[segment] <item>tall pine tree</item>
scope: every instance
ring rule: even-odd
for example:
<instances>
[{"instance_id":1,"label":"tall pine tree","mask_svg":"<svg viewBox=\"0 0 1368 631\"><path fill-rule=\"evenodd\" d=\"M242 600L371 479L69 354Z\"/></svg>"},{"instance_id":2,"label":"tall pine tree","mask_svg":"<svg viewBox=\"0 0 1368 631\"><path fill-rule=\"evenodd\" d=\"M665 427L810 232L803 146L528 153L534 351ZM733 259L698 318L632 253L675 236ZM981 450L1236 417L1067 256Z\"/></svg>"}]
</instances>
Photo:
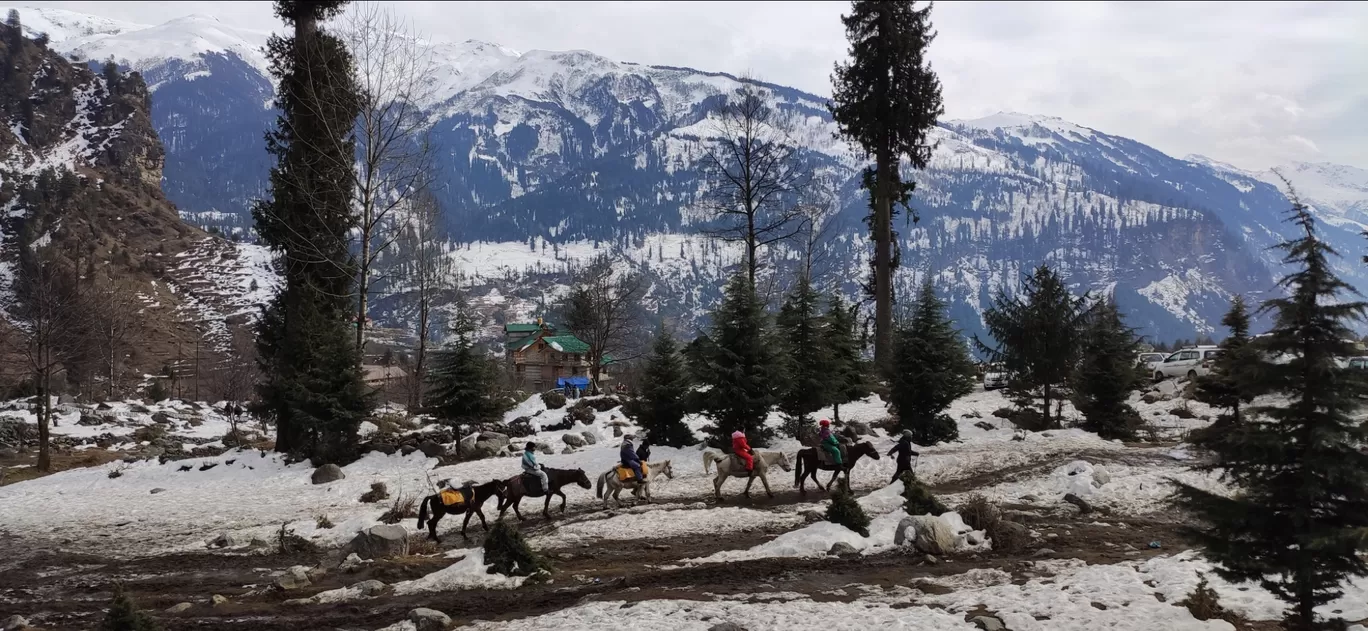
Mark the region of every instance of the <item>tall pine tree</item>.
<instances>
[{"instance_id":1,"label":"tall pine tree","mask_svg":"<svg viewBox=\"0 0 1368 631\"><path fill-rule=\"evenodd\" d=\"M1088 298L1073 296L1057 273L1044 264L1023 281L1022 292L1014 297L1000 290L992 306L984 314L985 325L996 345L990 346L976 338L976 345L995 362L1002 363L1009 376L1007 391L1019 405L1029 406L1037 399L1041 401L1042 423L1038 429L1058 428L1060 419L1053 416L1052 404L1062 399L1079 357L1082 329L1088 315Z\"/></svg>"},{"instance_id":2,"label":"tall pine tree","mask_svg":"<svg viewBox=\"0 0 1368 631\"><path fill-rule=\"evenodd\" d=\"M761 302L745 274L738 274L727 285L723 301L712 314L712 331L709 344L700 345L695 355L695 371L701 383L709 388L704 397L704 409L715 421L707 429L713 445L720 447L730 444L729 436L734 431L745 431L752 445L761 446L768 444L773 432L764 424L771 407L778 401L782 377L782 370Z\"/></svg>"},{"instance_id":3,"label":"tall pine tree","mask_svg":"<svg viewBox=\"0 0 1368 631\"><path fill-rule=\"evenodd\" d=\"M270 199L257 202L252 212L261 239L282 256L285 286L269 305L259 324L258 347L265 380L259 388L262 411L274 417L278 425L277 450L312 456L316 461L344 462L354 456L357 428L373 406L361 380L359 352L349 340L356 274L347 236L357 220L351 206L353 151L351 131L360 108L353 77L351 57L342 42L319 24L342 10L346 2L277 1L275 14L293 28L292 36L271 36L267 48L271 71L278 83L276 104L280 111L275 130L267 134L267 148L278 160L270 175Z\"/></svg>"},{"instance_id":4,"label":"tall pine tree","mask_svg":"<svg viewBox=\"0 0 1368 631\"><path fill-rule=\"evenodd\" d=\"M795 438L801 429L811 425L810 415L827 404L831 397L829 393L833 386L830 349L826 348L818 295L806 274L801 274L796 285L781 308L776 321L778 339L783 352L785 375L779 408L785 417L785 433Z\"/></svg>"},{"instance_id":5,"label":"tall pine tree","mask_svg":"<svg viewBox=\"0 0 1368 631\"><path fill-rule=\"evenodd\" d=\"M662 324L657 334L644 372L641 397L629 403L628 408L629 412L641 427L645 429L652 443L676 447L683 447L697 442L692 432L683 421L686 411L686 401L690 385L678 344Z\"/></svg>"},{"instance_id":6,"label":"tall pine tree","mask_svg":"<svg viewBox=\"0 0 1368 631\"><path fill-rule=\"evenodd\" d=\"M430 389L426 397L429 409L439 417L449 421L462 422L478 422L488 420L505 411L504 400L497 391L497 377L489 359L476 343L475 336L478 326L469 309L462 306L451 323L451 338L444 348L434 353L428 379Z\"/></svg>"},{"instance_id":7,"label":"tall pine tree","mask_svg":"<svg viewBox=\"0 0 1368 631\"><path fill-rule=\"evenodd\" d=\"M857 329L855 309L846 305L839 295L833 295L829 300L823 324L823 349L826 354L829 370L827 378L830 383L828 391L828 403L833 405L833 419L840 422L840 405L865 398L869 393L862 342Z\"/></svg>"},{"instance_id":8,"label":"tall pine tree","mask_svg":"<svg viewBox=\"0 0 1368 631\"><path fill-rule=\"evenodd\" d=\"M890 382L890 406L897 416L900 430L911 430L915 443L929 445L958 439L957 422L943 412L953 401L972 392L975 382L973 365L964 342L946 314L945 306L928 281L922 287L910 318L901 325L895 339L894 368Z\"/></svg>"},{"instance_id":9,"label":"tall pine tree","mask_svg":"<svg viewBox=\"0 0 1368 631\"><path fill-rule=\"evenodd\" d=\"M915 183L900 173L900 162L905 159L913 169L925 169L935 145L927 137L943 110L940 84L925 54L935 36L930 20L931 4L918 10L910 0L855 0L848 15L842 16L849 43L849 62L837 64L833 77L831 112L843 137L852 141L874 158L874 166L866 170L863 182L870 195L871 214L868 219L875 251L871 259L873 278L868 288L875 298L875 363L884 373L891 361L893 332L893 273L898 261L894 229L895 204L908 208Z\"/></svg>"},{"instance_id":10,"label":"tall pine tree","mask_svg":"<svg viewBox=\"0 0 1368 631\"><path fill-rule=\"evenodd\" d=\"M1229 334L1220 344L1222 352L1216 359L1209 374L1199 376L1196 382L1196 399L1213 407L1227 410L1218 417L1212 427L1219 428L1206 438L1219 438L1218 434L1223 434L1226 426L1239 423L1241 419L1241 405L1250 403L1256 394L1252 371L1259 361L1259 351L1252 343L1249 335L1250 319L1243 297L1236 295L1232 300L1230 309L1220 322L1229 329Z\"/></svg>"},{"instance_id":11,"label":"tall pine tree","mask_svg":"<svg viewBox=\"0 0 1368 631\"><path fill-rule=\"evenodd\" d=\"M1109 299L1094 307L1082 333L1081 358L1073 378L1073 404L1084 416L1082 427L1106 439L1131 439L1142 422L1140 415L1127 401L1131 393L1143 383L1145 377L1135 365L1140 342L1133 329L1125 325L1116 303Z\"/></svg>"},{"instance_id":12,"label":"tall pine tree","mask_svg":"<svg viewBox=\"0 0 1368 631\"><path fill-rule=\"evenodd\" d=\"M1261 309L1275 313L1275 323L1269 335L1257 339L1259 364L1250 376L1256 390L1286 396L1285 402L1253 407L1237 426L1230 427L1225 438L1210 444L1218 460L1201 469L1219 472L1232 493L1214 493L1188 485L1179 485L1178 502L1210 525L1194 531L1222 577L1232 581L1254 581L1293 606L1287 619L1289 629L1316 629L1314 608L1337 598L1347 577L1368 575L1368 566L1356 552L1358 541L1368 529L1368 455L1358 449L1368 438L1368 432L1353 417L1368 389L1361 374L1340 367L1336 359L1354 354L1349 323L1363 320L1365 302L1343 299L1354 290L1334 273L1328 260L1336 252L1319 238L1310 211L1294 197L1289 221L1297 226L1300 237L1283 243L1284 263L1295 270L1279 282L1289 295L1266 301Z\"/></svg>"}]
</instances>

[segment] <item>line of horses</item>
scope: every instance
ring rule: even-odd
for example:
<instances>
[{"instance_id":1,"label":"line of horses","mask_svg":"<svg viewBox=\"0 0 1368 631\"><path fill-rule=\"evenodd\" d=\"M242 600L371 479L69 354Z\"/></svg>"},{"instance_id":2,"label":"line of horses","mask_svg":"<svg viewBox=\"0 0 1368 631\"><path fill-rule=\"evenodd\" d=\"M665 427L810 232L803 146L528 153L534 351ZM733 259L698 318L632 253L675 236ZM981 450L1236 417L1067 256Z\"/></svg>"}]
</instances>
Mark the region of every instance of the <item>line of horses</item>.
<instances>
[{"instance_id":1,"label":"line of horses","mask_svg":"<svg viewBox=\"0 0 1368 631\"><path fill-rule=\"evenodd\" d=\"M549 508L553 497L560 496L560 514L566 513L567 497L562 489L573 484L588 490L593 486L583 469L559 469L543 467L548 479L547 488L528 493L523 481L524 474L470 486L470 495L463 504L446 506L438 493L425 497L420 504L417 527L421 530L426 526L431 540L441 543L437 533L438 522L446 515L465 515L460 535L468 540L467 529L472 516L477 516L484 530L489 531L482 506L491 497L498 497L499 520L510 507L520 521L525 519L518 508L524 497L545 497L542 516L551 520ZM843 466L838 466L820 458L816 448L799 449L794 459L796 467L785 452L757 450L754 454L752 471L747 471L739 458L710 449L702 452L705 475L716 464L714 490L716 499L722 501L721 487L726 480L735 477L748 479L743 494L748 498L755 479L760 479L768 497L774 497L768 481L768 472L776 466L785 472L795 471L795 487L804 495L809 478L819 489L828 490L843 473L848 489L850 469L865 456L878 461L880 453L869 441L847 445ZM620 492L630 489L634 498L651 502L650 484L661 476L674 479L671 460L650 464L643 482L619 479L616 467L598 476L596 495L607 509L610 500L621 506ZM831 471L832 475L825 486L818 479L818 471Z\"/></svg>"}]
</instances>

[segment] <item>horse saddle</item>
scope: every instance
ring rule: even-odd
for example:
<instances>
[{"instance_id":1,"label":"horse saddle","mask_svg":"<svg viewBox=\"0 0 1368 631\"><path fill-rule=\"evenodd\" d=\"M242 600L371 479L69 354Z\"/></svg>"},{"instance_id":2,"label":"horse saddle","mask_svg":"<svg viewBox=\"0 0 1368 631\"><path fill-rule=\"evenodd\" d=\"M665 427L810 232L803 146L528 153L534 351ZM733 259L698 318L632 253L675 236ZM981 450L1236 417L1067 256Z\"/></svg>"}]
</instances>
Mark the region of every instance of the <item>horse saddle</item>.
<instances>
[{"instance_id":1,"label":"horse saddle","mask_svg":"<svg viewBox=\"0 0 1368 631\"><path fill-rule=\"evenodd\" d=\"M630 467L619 465L615 469L617 473L618 479L621 482L635 481L635 473ZM649 465L642 461L641 466L643 476L649 476Z\"/></svg>"},{"instance_id":2,"label":"horse saddle","mask_svg":"<svg viewBox=\"0 0 1368 631\"><path fill-rule=\"evenodd\" d=\"M525 496L539 496L544 494L546 490L542 488L541 479L537 474L529 472L523 472L521 475L521 482Z\"/></svg>"},{"instance_id":3,"label":"horse saddle","mask_svg":"<svg viewBox=\"0 0 1368 631\"><path fill-rule=\"evenodd\" d=\"M739 456L735 454L729 454L731 461L731 466L733 470L744 470L746 467L746 462ZM758 463L759 459L757 456L753 456L754 461Z\"/></svg>"},{"instance_id":4,"label":"horse saddle","mask_svg":"<svg viewBox=\"0 0 1368 631\"><path fill-rule=\"evenodd\" d=\"M464 491L444 489L439 493L442 504L446 507L464 506L468 500Z\"/></svg>"},{"instance_id":5,"label":"horse saddle","mask_svg":"<svg viewBox=\"0 0 1368 631\"><path fill-rule=\"evenodd\" d=\"M817 446L817 459L820 464L828 466L835 466L835 463L829 450L823 446ZM849 461L847 445L843 443L838 446L843 463Z\"/></svg>"}]
</instances>

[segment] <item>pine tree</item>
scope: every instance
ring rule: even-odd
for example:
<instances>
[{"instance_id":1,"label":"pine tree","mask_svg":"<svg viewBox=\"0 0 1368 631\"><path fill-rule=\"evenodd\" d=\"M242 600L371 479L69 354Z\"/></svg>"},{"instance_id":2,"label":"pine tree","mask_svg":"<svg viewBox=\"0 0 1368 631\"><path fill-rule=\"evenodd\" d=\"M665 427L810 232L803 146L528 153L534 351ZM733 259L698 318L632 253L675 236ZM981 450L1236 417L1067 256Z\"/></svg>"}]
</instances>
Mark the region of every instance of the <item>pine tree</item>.
<instances>
[{"instance_id":1,"label":"pine tree","mask_svg":"<svg viewBox=\"0 0 1368 631\"><path fill-rule=\"evenodd\" d=\"M360 106L353 79L351 58L342 42L322 28L319 22L340 12L346 2L277 1L275 13L294 29L291 37L274 36L267 42L271 71L279 83L276 106L281 110L275 130L267 134L267 149L278 160L270 175L270 199L259 201L252 211L261 239L282 255L285 286L268 306L258 325L258 347L265 380L259 387L261 412L274 416L278 425L277 450L313 456L316 461L344 462L354 457L357 429L373 406L361 378L359 353L350 340L350 307L355 285L354 262L349 252L348 232L357 224L351 205L353 149L350 134Z\"/></svg>"},{"instance_id":2,"label":"pine tree","mask_svg":"<svg viewBox=\"0 0 1368 631\"><path fill-rule=\"evenodd\" d=\"M918 10L911 1L855 0L849 15L841 16L848 37L850 61L835 66L831 111L842 135L874 157L875 165L866 171L862 182L870 194L871 215L868 220L874 245L872 291L876 302L875 363L885 373L893 357L893 270L897 267L896 239L892 228L896 203L908 209L915 183L899 174L900 161L906 159L913 169L925 169L935 145L927 137L943 110L940 84L925 55L935 35L930 20L931 5Z\"/></svg>"},{"instance_id":3,"label":"pine tree","mask_svg":"<svg viewBox=\"0 0 1368 631\"><path fill-rule=\"evenodd\" d=\"M712 315L711 343L698 346L700 363L695 368L701 383L709 387L702 404L714 421L707 429L715 447L729 445L729 436L734 431L744 431L753 446L767 446L773 431L765 426L766 417L778 398L781 374L778 355L774 350L766 315L752 285L744 274L739 274L729 282L722 302Z\"/></svg>"},{"instance_id":4,"label":"pine tree","mask_svg":"<svg viewBox=\"0 0 1368 631\"><path fill-rule=\"evenodd\" d=\"M958 439L957 422L943 412L951 403L973 391L975 369L962 339L946 315L944 303L938 298L931 283L924 283L911 316L899 329L896 338L893 369L890 379L890 406L897 416L900 430L910 430L916 443L926 445Z\"/></svg>"},{"instance_id":5,"label":"pine tree","mask_svg":"<svg viewBox=\"0 0 1368 631\"><path fill-rule=\"evenodd\" d=\"M854 309L848 307L838 294L830 297L823 325L823 347L828 365L828 403L833 406L834 421L840 421L840 405L865 398L869 393L865 363L862 352L862 344L857 331Z\"/></svg>"},{"instance_id":6,"label":"pine tree","mask_svg":"<svg viewBox=\"0 0 1368 631\"><path fill-rule=\"evenodd\" d=\"M127 594L122 585L116 585L111 605L101 626L101 631L159 631L160 627L150 616L139 610L133 600Z\"/></svg>"},{"instance_id":7,"label":"pine tree","mask_svg":"<svg viewBox=\"0 0 1368 631\"><path fill-rule=\"evenodd\" d=\"M976 338L976 345L994 362L1001 363L1009 376L1007 391L1019 405L1028 406L1038 399L1042 402L1042 429L1059 428L1059 419L1052 417L1052 406L1065 392L1079 356L1082 329L1088 315L1088 296L1076 297L1071 294L1060 277L1046 265L1041 265L1024 281L1021 295L1011 296L1000 289L992 307L984 313L985 325L996 345L990 346Z\"/></svg>"},{"instance_id":8,"label":"pine tree","mask_svg":"<svg viewBox=\"0 0 1368 631\"><path fill-rule=\"evenodd\" d=\"M655 339L651 354L647 360L641 397L629 403L629 413L646 432L653 444L681 447L697 443L692 431L684 423L686 400L690 389L681 354L677 343L662 324Z\"/></svg>"},{"instance_id":9,"label":"pine tree","mask_svg":"<svg viewBox=\"0 0 1368 631\"><path fill-rule=\"evenodd\" d=\"M1133 329L1126 326L1114 301L1106 300L1092 310L1082 335L1081 361L1073 377L1073 404L1085 416L1081 427L1106 439L1131 439L1143 420L1127 401L1131 393L1143 383L1144 375L1136 368L1136 357L1140 342Z\"/></svg>"},{"instance_id":10,"label":"pine tree","mask_svg":"<svg viewBox=\"0 0 1368 631\"><path fill-rule=\"evenodd\" d=\"M1336 252L1319 238L1311 214L1294 196L1289 221L1298 227L1301 236L1283 243L1284 263L1295 270L1279 282L1289 295L1266 301L1260 311L1272 311L1276 321L1269 334L1256 340L1258 364L1250 373L1251 388L1287 397L1283 403L1255 406L1223 439L1209 444L1218 460L1199 469L1219 472L1233 493L1219 494L1180 484L1177 501L1210 525L1193 533L1204 545L1220 576L1233 582L1254 581L1293 606L1287 620L1291 629L1316 629L1314 608L1338 597L1347 577L1368 575L1368 565L1356 553L1356 539L1368 530L1368 456L1357 448L1368 440L1368 432L1352 418L1368 388L1361 374L1338 366L1337 358L1354 354L1349 323L1362 321L1367 304L1342 298L1354 289L1335 274L1328 259Z\"/></svg>"},{"instance_id":11,"label":"pine tree","mask_svg":"<svg viewBox=\"0 0 1368 631\"><path fill-rule=\"evenodd\" d=\"M468 308L459 308L451 324L451 341L442 349L434 353L428 379L430 389L426 398L430 410L441 418L452 421L465 422L485 421L505 411L505 405L496 388L496 377L489 360L476 344L475 337L478 326Z\"/></svg>"},{"instance_id":12,"label":"pine tree","mask_svg":"<svg viewBox=\"0 0 1368 631\"><path fill-rule=\"evenodd\" d=\"M1250 369L1259 362L1258 348L1250 343L1249 331L1250 323L1246 305L1242 296L1236 295L1232 300L1231 307L1220 322L1229 329L1229 335L1219 344L1223 352L1215 359L1210 374L1199 376L1196 382L1196 399L1213 407L1228 410L1219 416L1213 426L1220 427L1241 423L1241 405L1251 402L1256 394ZM1214 434L1208 438L1219 438Z\"/></svg>"},{"instance_id":13,"label":"pine tree","mask_svg":"<svg viewBox=\"0 0 1368 631\"><path fill-rule=\"evenodd\" d=\"M781 308L776 321L785 372L784 387L778 406L785 417L785 433L795 438L801 429L811 426L810 415L831 401L832 376L830 350L824 347L824 332L819 312L819 297L806 274L802 274Z\"/></svg>"}]
</instances>

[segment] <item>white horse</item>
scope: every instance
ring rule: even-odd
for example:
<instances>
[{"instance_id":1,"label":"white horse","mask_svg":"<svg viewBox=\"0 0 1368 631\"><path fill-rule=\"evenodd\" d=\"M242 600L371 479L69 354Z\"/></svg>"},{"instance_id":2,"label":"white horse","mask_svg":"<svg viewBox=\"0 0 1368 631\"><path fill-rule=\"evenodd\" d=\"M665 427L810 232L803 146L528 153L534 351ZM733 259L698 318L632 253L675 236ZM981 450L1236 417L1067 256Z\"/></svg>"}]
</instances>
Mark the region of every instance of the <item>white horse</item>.
<instances>
[{"instance_id":1,"label":"white horse","mask_svg":"<svg viewBox=\"0 0 1368 631\"><path fill-rule=\"evenodd\" d=\"M784 452L754 452L754 468L753 473L745 469L738 458L711 450L703 451L703 462L705 474L710 472L710 465L716 461L717 473L714 481L715 495L718 500L722 499L720 488L729 477L741 477L749 479L743 495L749 497L751 487L756 477L760 478L768 496L773 497L767 478L768 469L777 465L785 472L792 470L789 459Z\"/></svg>"},{"instance_id":2,"label":"white horse","mask_svg":"<svg viewBox=\"0 0 1368 631\"><path fill-rule=\"evenodd\" d=\"M596 492L597 497L602 498L606 509L610 498L620 506L621 502L619 495L624 488L632 489L634 497L640 498L644 492L646 503L651 503L650 485L657 476L662 475L669 479L674 479L670 460L657 463L649 463L644 482L638 483L634 478L625 481L619 480L616 466L598 477ZM605 485L607 486L609 493L605 493Z\"/></svg>"}]
</instances>

